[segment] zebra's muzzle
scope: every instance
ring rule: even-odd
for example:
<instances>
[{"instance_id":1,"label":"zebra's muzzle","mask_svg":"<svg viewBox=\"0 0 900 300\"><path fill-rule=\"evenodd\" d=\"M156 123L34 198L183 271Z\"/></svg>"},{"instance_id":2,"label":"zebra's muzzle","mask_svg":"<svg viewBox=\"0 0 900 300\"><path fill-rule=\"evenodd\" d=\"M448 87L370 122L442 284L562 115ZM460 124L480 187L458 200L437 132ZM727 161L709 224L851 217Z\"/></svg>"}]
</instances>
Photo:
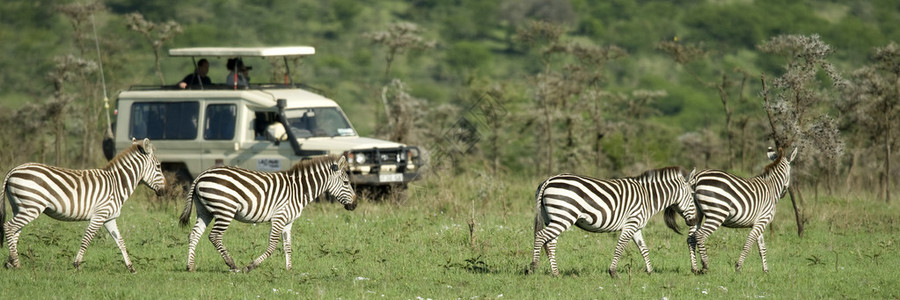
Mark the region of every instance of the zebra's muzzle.
<instances>
[{"instance_id":1,"label":"zebra's muzzle","mask_svg":"<svg viewBox=\"0 0 900 300\"><path fill-rule=\"evenodd\" d=\"M351 211L355 210L355 209L357 205L357 201L353 201L352 203L344 205L345 209Z\"/></svg>"}]
</instances>

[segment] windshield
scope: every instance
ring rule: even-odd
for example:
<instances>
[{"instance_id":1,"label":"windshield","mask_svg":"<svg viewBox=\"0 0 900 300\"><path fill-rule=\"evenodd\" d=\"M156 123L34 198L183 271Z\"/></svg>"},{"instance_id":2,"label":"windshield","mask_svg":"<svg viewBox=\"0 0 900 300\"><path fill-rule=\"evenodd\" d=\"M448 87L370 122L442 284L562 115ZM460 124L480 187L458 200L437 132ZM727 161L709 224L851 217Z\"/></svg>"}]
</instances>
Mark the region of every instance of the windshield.
<instances>
[{"instance_id":1,"label":"windshield","mask_svg":"<svg viewBox=\"0 0 900 300\"><path fill-rule=\"evenodd\" d=\"M351 136L355 136L355 132L352 128L342 112L336 107L321 107L317 108L291 109L284 112L292 130L297 138L320 137Z\"/></svg>"}]
</instances>

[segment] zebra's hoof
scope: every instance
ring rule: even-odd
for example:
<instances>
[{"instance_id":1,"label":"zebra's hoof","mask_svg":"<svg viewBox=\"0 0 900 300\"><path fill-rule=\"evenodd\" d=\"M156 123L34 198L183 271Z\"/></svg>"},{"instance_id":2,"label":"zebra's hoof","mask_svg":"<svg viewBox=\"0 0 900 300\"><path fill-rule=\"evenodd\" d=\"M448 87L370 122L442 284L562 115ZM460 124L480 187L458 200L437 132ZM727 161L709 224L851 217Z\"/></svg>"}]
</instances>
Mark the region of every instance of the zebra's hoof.
<instances>
[{"instance_id":1,"label":"zebra's hoof","mask_svg":"<svg viewBox=\"0 0 900 300\"><path fill-rule=\"evenodd\" d=\"M134 269L132 265L127 265L127 267L132 274L136 274L137 273L135 269Z\"/></svg>"},{"instance_id":2,"label":"zebra's hoof","mask_svg":"<svg viewBox=\"0 0 900 300\"><path fill-rule=\"evenodd\" d=\"M75 261L77 262L73 262L73 265L75 269L80 271L80 268L81 262Z\"/></svg>"},{"instance_id":3,"label":"zebra's hoof","mask_svg":"<svg viewBox=\"0 0 900 300\"><path fill-rule=\"evenodd\" d=\"M611 270L608 270L608 272L612 279L613 278L618 278L617 271L613 269L609 269Z\"/></svg>"},{"instance_id":4,"label":"zebra's hoof","mask_svg":"<svg viewBox=\"0 0 900 300\"><path fill-rule=\"evenodd\" d=\"M6 268L9 269L15 269L20 267L19 263L17 262L6 262L5 265Z\"/></svg>"}]
</instances>

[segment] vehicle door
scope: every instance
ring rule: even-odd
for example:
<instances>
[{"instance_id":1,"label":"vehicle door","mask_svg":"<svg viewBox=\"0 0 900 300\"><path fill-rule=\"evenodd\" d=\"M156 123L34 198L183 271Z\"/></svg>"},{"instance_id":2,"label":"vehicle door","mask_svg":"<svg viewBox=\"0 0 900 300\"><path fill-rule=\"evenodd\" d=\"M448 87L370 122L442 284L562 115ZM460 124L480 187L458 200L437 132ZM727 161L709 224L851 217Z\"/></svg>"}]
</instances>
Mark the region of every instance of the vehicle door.
<instances>
[{"instance_id":1,"label":"vehicle door","mask_svg":"<svg viewBox=\"0 0 900 300\"><path fill-rule=\"evenodd\" d=\"M162 100L148 100L134 101L129 108L127 121L126 128L120 126L119 130L127 129L127 135L118 134L119 138L124 141L126 136L129 145L132 137L139 140L145 138L149 138L157 149L157 156L163 164L184 164L194 176L203 170L200 161L199 133L200 107L200 101L194 100L181 101L160 99Z\"/></svg>"},{"instance_id":2,"label":"vehicle door","mask_svg":"<svg viewBox=\"0 0 900 300\"><path fill-rule=\"evenodd\" d=\"M269 172L288 170L296 158L284 132L283 126L277 120L276 111L247 107L244 115L246 122L243 131L243 139L240 143L240 151L231 162L235 165L248 169Z\"/></svg>"},{"instance_id":3,"label":"vehicle door","mask_svg":"<svg viewBox=\"0 0 900 300\"><path fill-rule=\"evenodd\" d=\"M237 156L240 149L239 144L238 130L237 129L242 120L240 112L241 107L238 105L239 101L207 101L203 108L201 128L201 145L202 143L201 163L204 170L213 166L230 165L236 165L233 161Z\"/></svg>"}]
</instances>

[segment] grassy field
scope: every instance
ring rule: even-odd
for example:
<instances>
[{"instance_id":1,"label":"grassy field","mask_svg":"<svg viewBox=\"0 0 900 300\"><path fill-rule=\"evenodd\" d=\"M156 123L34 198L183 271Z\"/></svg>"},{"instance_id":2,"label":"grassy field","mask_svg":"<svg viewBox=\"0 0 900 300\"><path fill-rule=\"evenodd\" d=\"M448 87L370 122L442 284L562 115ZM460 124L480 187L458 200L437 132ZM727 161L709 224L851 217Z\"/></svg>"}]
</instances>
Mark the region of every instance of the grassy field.
<instances>
[{"instance_id":1,"label":"grassy field","mask_svg":"<svg viewBox=\"0 0 900 300\"><path fill-rule=\"evenodd\" d=\"M613 298L900 298L898 239L900 210L896 204L888 205L868 197L825 197L817 201L808 198L807 213L810 219L803 239L797 236L789 200L783 198L775 221L766 232L770 273L763 273L755 247L740 274L733 269L748 230L722 229L710 237L710 274L699 276L691 274L685 237L667 229L658 215L644 231L656 273L643 273L643 261L636 247L630 243L619 265L620 278L612 279L606 274L617 234L592 234L574 228L560 236L558 255L562 276L553 278L545 256L536 275L525 276L523 271L531 259L534 189L539 179L469 180L458 178L433 178L412 185L407 199L399 203L362 202L355 212L345 211L340 205L326 202L311 204L293 226L293 270L285 271L281 249L250 274L230 272L205 235L198 247L196 273L185 272L188 228L179 227L176 220L183 204L181 199L155 202L143 186L127 204L118 222L138 274L129 274L115 245L103 229L88 250L81 271L75 271L71 264L87 223L65 223L43 216L25 228L19 245L22 269L0 271L0 298L179 298L218 299L225 298L426 299L565 298L570 299ZM246 265L264 250L269 224L233 223L224 240L239 266Z\"/></svg>"}]
</instances>

